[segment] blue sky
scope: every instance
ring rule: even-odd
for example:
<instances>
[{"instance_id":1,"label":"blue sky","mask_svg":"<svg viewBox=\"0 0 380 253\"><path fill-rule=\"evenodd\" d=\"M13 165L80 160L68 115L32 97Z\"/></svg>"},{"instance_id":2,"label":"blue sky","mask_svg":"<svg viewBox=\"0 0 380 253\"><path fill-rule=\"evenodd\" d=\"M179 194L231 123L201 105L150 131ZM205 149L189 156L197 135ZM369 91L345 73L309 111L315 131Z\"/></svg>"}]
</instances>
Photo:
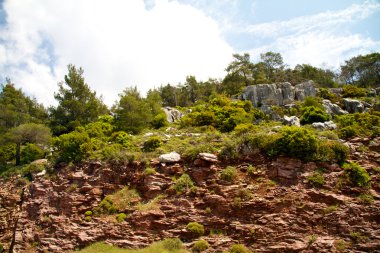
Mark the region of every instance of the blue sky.
<instances>
[{"instance_id":1,"label":"blue sky","mask_svg":"<svg viewBox=\"0 0 380 253\"><path fill-rule=\"evenodd\" d=\"M261 53L272 51L281 53L289 67L304 63L337 70L344 61L356 55L380 51L380 1L372 0L355 1L351 0L320 0L316 1L294 0L137 0L130 1L120 0L22 0L0 0L0 79L3 83L6 77L10 77L17 86L47 105L54 104L53 94L57 89L57 83L63 79L69 63L83 67L87 83L99 94L102 94L106 103L111 106L126 86L137 86L142 93L166 83L177 84L184 81L187 75L194 75L200 80L211 78L222 78L225 74L224 70L232 58L232 54L250 52L253 61L257 61Z\"/></svg>"}]
</instances>

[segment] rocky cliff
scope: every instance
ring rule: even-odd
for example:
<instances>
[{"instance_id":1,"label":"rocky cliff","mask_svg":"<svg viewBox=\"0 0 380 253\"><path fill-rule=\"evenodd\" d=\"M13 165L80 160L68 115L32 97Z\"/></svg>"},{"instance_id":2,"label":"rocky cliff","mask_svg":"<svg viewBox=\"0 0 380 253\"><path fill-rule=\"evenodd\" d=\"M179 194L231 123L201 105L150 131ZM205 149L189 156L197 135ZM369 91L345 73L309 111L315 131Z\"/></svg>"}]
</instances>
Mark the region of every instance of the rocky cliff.
<instances>
[{"instance_id":1,"label":"rocky cliff","mask_svg":"<svg viewBox=\"0 0 380 253\"><path fill-rule=\"evenodd\" d=\"M376 147L380 146L379 140L357 139L349 143L352 151L350 159L359 161L371 175L373 203L365 203L357 197L363 190L359 188L341 185L343 170L336 164L331 165L322 163L304 163L299 160L282 157L271 159L259 153L251 152L234 165L238 172L237 177L232 183L221 179L220 173L225 165L212 156L203 155L187 165L181 161L163 164L158 160L151 161L157 172L153 174L144 173L145 166L137 162L128 165L110 166L95 162L56 168L56 173L50 176L39 176L26 186L21 178L1 180L0 199L0 240L5 248L13 247L13 252L63 252L83 247L97 241L102 241L123 247L141 247L163 238L176 237L181 238L189 248L195 239L194 235L185 229L187 224L194 221L204 225L206 234L201 237L211 243L207 252L220 252L229 248L232 244L241 243L258 252L378 252L380 248L380 184L378 156ZM140 193L139 201L145 208L126 208L127 218L122 222L117 222L114 215L97 215L86 221L84 216L85 212L96 208L105 196L125 187L126 185ZM195 181L196 187L181 194L174 192L172 177L185 172ZM317 168L323 168L325 184L320 188L314 188L308 179ZM356 151L360 146L372 142L372 148L364 154ZM147 205L159 194L165 194L152 205Z\"/></svg>"},{"instance_id":2,"label":"rocky cliff","mask_svg":"<svg viewBox=\"0 0 380 253\"><path fill-rule=\"evenodd\" d=\"M261 84L249 86L245 88L240 97L240 99L246 100L250 100L255 107L259 107L263 105L271 105L282 106L288 104L290 104L295 101L302 101L308 96L316 96L316 90L312 81L307 82L301 83L294 86L287 82L283 83L265 84Z\"/></svg>"}]
</instances>

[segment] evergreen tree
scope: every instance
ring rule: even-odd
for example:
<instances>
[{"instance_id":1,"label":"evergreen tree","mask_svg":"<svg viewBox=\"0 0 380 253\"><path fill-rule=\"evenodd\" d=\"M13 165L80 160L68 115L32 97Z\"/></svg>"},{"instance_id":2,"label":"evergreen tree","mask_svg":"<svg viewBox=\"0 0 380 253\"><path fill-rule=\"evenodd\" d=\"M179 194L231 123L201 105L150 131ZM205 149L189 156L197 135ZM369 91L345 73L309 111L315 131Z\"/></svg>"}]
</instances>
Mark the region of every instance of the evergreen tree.
<instances>
[{"instance_id":1,"label":"evergreen tree","mask_svg":"<svg viewBox=\"0 0 380 253\"><path fill-rule=\"evenodd\" d=\"M68 65L68 73L64 78L64 82L59 83L59 92L55 94L54 98L58 101L58 105L56 108L52 107L50 109L50 124L55 135L58 135L72 131L77 127L97 120L99 116L109 113L108 109L101 99L96 96L96 92L90 90L89 86L85 82L83 75L83 69L81 68L77 69L74 65Z\"/></svg>"}]
</instances>

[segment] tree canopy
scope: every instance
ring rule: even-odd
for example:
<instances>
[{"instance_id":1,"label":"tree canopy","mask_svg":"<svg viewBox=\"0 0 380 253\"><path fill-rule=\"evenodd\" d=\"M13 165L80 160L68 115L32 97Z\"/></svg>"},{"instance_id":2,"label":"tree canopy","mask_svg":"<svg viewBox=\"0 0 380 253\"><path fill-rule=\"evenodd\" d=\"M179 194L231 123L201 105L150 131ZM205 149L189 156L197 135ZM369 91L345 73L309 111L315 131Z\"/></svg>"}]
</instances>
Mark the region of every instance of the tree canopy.
<instances>
[{"instance_id":1,"label":"tree canopy","mask_svg":"<svg viewBox=\"0 0 380 253\"><path fill-rule=\"evenodd\" d=\"M55 135L58 135L72 131L77 127L97 120L100 115L109 113L108 109L101 99L96 96L96 92L91 90L85 82L83 75L83 68L77 68L73 65L68 65L68 73L64 78L64 82L58 83L59 91L54 96L58 103L58 107L52 107L49 109L50 115L50 125Z\"/></svg>"}]
</instances>

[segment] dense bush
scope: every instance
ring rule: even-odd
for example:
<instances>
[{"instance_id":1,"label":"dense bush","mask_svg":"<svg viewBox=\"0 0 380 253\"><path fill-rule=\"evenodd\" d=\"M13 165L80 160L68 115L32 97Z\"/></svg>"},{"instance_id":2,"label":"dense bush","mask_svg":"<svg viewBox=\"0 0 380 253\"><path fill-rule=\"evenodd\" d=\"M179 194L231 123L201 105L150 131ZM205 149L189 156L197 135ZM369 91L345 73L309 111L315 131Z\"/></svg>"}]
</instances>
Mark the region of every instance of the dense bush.
<instances>
[{"instance_id":1,"label":"dense bush","mask_svg":"<svg viewBox=\"0 0 380 253\"><path fill-rule=\"evenodd\" d=\"M325 99L327 99L334 103L338 102L338 96L335 94L331 92L326 88L320 88L317 95L322 98Z\"/></svg>"},{"instance_id":2,"label":"dense bush","mask_svg":"<svg viewBox=\"0 0 380 253\"><path fill-rule=\"evenodd\" d=\"M300 123L304 125L305 124L311 124L315 122L324 122L330 120L330 115L325 112L324 109L312 106L306 106L308 107L304 107L301 112Z\"/></svg>"},{"instance_id":3,"label":"dense bush","mask_svg":"<svg viewBox=\"0 0 380 253\"><path fill-rule=\"evenodd\" d=\"M318 142L316 137L314 133L310 130L303 128L291 126L289 127L283 127L280 131L280 136L274 144L274 151L272 147L272 151L276 154L284 154L304 160L310 160L314 157L318 147Z\"/></svg>"},{"instance_id":4,"label":"dense bush","mask_svg":"<svg viewBox=\"0 0 380 253\"><path fill-rule=\"evenodd\" d=\"M173 187L175 191L179 194L183 193L192 188L193 186L194 188L194 182L193 182L188 174L183 174L181 177L176 180L174 185Z\"/></svg>"},{"instance_id":5,"label":"dense bush","mask_svg":"<svg viewBox=\"0 0 380 253\"><path fill-rule=\"evenodd\" d=\"M150 136L148 140L144 142L142 150L145 152L151 152L155 150L162 145L162 143L161 139L155 136L152 136L151 138Z\"/></svg>"},{"instance_id":6,"label":"dense bush","mask_svg":"<svg viewBox=\"0 0 380 253\"><path fill-rule=\"evenodd\" d=\"M350 114L344 115L337 117L337 122L339 127L339 131L338 133L340 138L348 138L356 136L377 136L380 132L380 117L369 113L356 113L354 114Z\"/></svg>"},{"instance_id":7,"label":"dense bush","mask_svg":"<svg viewBox=\"0 0 380 253\"><path fill-rule=\"evenodd\" d=\"M207 241L203 240L198 240L200 241L196 241L193 246L192 249L193 252L202 252L208 249L209 247L209 245Z\"/></svg>"},{"instance_id":8,"label":"dense bush","mask_svg":"<svg viewBox=\"0 0 380 253\"><path fill-rule=\"evenodd\" d=\"M335 140L329 140L321 139L319 141L316 158L317 160L327 162L336 162L341 165L345 162L349 153L349 147L340 142Z\"/></svg>"},{"instance_id":9,"label":"dense bush","mask_svg":"<svg viewBox=\"0 0 380 253\"><path fill-rule=\"evenodd\" d=\"M367 92L365 88L361 88L356 86L351 85L347 85L342 88L342 95L344 98L348 98L365 97L367 94Z\"/></svg>"},{"instance_id":10,"label":"dense bush","mask_svg":"<svg viewBox=\"0 0 380 253\"><path fill-rule=\"evenodd\" d=\"M204 227L203 225L198 223L199 222L189 222L187 226L186 225L186 229L192 233L197 236L201 236L203 235L205 231L204 232Z\"/></svg>"},{"instance_id":11,"label":"dense bush","mask_svg":"<svg viewBox=\"0 0 380 253\"><path fill-rule=\"evenodd\" d=\"M236 178L237 176L237 172L236 168L232 167L233 166L229 166L227 167L221 171L221 176L220 174L221 179L229 182L233 182Z\"/></svg>"},{"instance_id":12,"label":"dense bush","mask_svg":"<svg viewBox=\"0 0 380 253\"><path fill-rule=\"evenodd\" d=\"M73 131L73 132L56 137L53 141L53 145L56 152L57 158L57 162L78 162L84 159L87 155L87 151L82 148L81 149L82 145L90 142L90 138L86 132Z\"/></svg>"},{"instance_id":13,"label":"dense bush","mask_svg":"<svg viewBox=\"0 0 380 253\"><path fill-rule=\"evenodd\" d=\"M236 244L232 246L230 250L230 253L250 253L251 251L246 248L243 244Z\"/></svg>"},{"instance_id":14,"label":"dense bush","mask_svg":"<svg viewBox=\"0 0 380 253\"><path fill-rule=\"evenodd\" d=\"M325 183L325 182L324 178L322 174L318 172L314 172L313 174L307 177L308 182L315 187L322 187Z\"/></svg>"},{"instance_id":15,"label":"dense bush","mask_svg":"<svg viewBox=\"0 0 380 253\"><path fill-rule=\"evenodd\" d=\"M168 122L166 114L163 112L161 113L156 115L151 122L152 127L156 129L158 129L164 127L169 126L169 122Z\"/></svg>"},{"instance_id":16,"label":"dense bush","mask_svg":"<svg viewBox=\"0 0 380 253\"><path fill-rule=\"evenodd\" d=\"M30 143L29 143L24 147L22 148L21 153L21 164L27 164L35 160L43 158L45 154L44 150L43 150L38 146L34 144Z\"/></svg>"},{"instance_id":17,"label":"dense bush","mask_svg":"<svg viewBox=\"0 0 380 253\"><path fill-rule=\"evenodd\" d=\"M119 213L116 217L117 222L122 223L120 222L124 222L124 221L127 217L128 216L124 213Z\"/></svg>"},{"instance_id":18,"label":"dense bush","mask_svg":"<svg viewBox=\"0 0 380 253\"><path fill-rule=\"evenodd\" d=\"M129 134L123 131L120 131L112 133L111 137L111 141L113 141L115 143L122 145L123 147L128 148L131 146L132 136Z\"/></svg>"},{"instance_id":19,"label":"dense bush","mask_svg":"<svg viewBox=\"0 0 380 253\"><path fill-rule=\"evenodd\" d=\"M354 162L350 162L352 163L347 163L343 165L344 171L345 169L345 174L347 178L350 182L356 186L363 187L369 187L370 185L370 181L371 179L365 168L362 167L358 164Z\"/></svg>"},{"instance_id":20,"label":"dense bush","mask_svg":"<svg viewBox=\"0 0 380 253\"><path fill-rule=\"evenodd\" d=\"M183 244L181 240L178 238L170 238L162 241L163 247L170 252L179 250L183 248Z\"/></svg>"}]
</instances>

